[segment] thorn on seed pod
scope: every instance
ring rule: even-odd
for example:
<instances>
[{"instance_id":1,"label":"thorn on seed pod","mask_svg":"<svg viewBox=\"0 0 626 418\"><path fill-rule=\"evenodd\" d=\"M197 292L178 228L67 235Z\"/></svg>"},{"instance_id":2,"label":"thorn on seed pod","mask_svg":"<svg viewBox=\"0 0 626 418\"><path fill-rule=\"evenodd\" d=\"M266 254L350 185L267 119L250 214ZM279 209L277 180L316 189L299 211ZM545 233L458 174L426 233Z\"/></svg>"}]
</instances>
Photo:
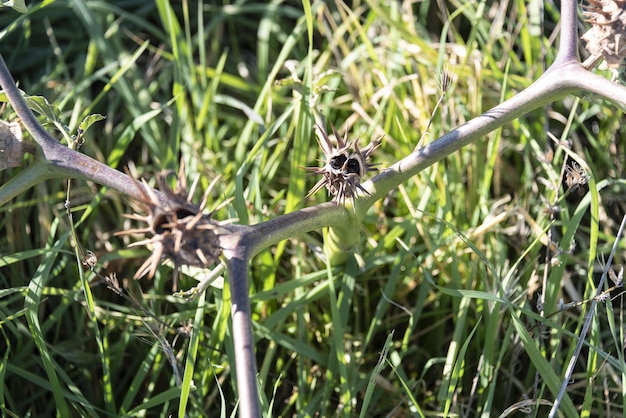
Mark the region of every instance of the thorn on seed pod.
<instances>
[{"instance_id":1,"label":"thorn on seed pod","mask_svg":"<svg viewBox=\"0 0 626 418\"><path fill-rule=\"evenodd\" d=\"M35 149L34 145L22 141L22 132L20 124L16 122L7 123L7 122L0 120L0 171L4 170L8 168L21 166L22 160L25 153L34 153Z\"/></svg>"},{"instance_id":2,"label":"thorn on seed pod","mask_svg":"<svg viewBox=\"0 0 626 418\"><path fill-rule=\"evenodd\" d=\"M180 266L208 267L217 263L222 252L219 236L229 232L222 228L234 220L217 221L212 218L213 214L228 202L223 203L209 213L203 213L207 205L209 193L219 178L215 179L209 186L198 204L192 203L193 196L199 180L197 176L188 190L183 163L175 180L175 187L171 188L167 183L168 173L157 176L157 182L163 196L159 199L145 181L135 183L144 197L141 202L147 211L147 215L132 214L125 217L148 224L145 227L118 232L117 235L145 235L144 239L134 243L130 246L148 245L153 253L139 268L133 278L138 279L144 276L150 278L154 276L159 265L164 260L171 260L175 266L173 288L176 292Z\"/></svg>"},{"instance_id":3,"label":"thorn on seed pod","mask_svg":"<svg viewBox=\"0 0 626 418\"><path fill-rule=\"evenodd\" d=\"M345 203L346 198L355 199L359 191L365 194L369 194L366 189L361 186L361 181L368 171L372 171L375 165L367 162L369 155L381 144L381 138L373 140L369 145L361 150L358 145L358 138L351 142L347 142L347 132L342 139L333 126L331 126L337 145L335 146L323 127L316 124L318 131L318 142L323 152L325 158L323 167L304 167L313 174L320 174L324 176L311 188L306 197L310 196L325 187L337 203Z\"/></svg>"}]
</instances>

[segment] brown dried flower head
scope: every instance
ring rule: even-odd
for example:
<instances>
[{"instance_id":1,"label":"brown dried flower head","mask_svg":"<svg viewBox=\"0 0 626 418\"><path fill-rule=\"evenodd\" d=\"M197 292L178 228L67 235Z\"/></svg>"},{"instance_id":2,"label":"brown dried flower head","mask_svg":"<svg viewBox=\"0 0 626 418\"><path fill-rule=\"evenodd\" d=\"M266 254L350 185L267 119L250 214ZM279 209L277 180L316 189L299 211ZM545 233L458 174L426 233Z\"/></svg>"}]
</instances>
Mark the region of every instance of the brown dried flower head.
<instances>
[{"instance_id":1,"label":"brown dried flower head","mask_svg":"<svg viewBox=\"0 0 626 418\"><path fill-rule=\"evenodd\" d=\"M195 204L191 201L198 183L199 177L196 178L188 191L183 164L176 178L176 184L173 190L167 183L168 173L157 176L157 182L162 195L158 197L142 178L143 186L136 182L143 195L142 203L146 208L148 215L131 214L125 217L146 223L146 227L122 231L117 234L136 234L145 235L146 239L135 242L131 246L149 245L153 254L140 266L133 278L138 279L146 275L151 279L155 274L158 266L162 260L170 259L175 264L173 291L177 290L178 269L182 266L208 267L218 262L222 251L219 236L227 231L222 227L232 221L217 222L211 217L223 204L210 213L202 213L206 207L209 193L217 181L217 178L212 182L204 194L200 203Z\"/></svg>"},{"instance_id":2,"label":"brown dried flower head","mask_svg":"<svg viewBox=\"0 0 626 418\"><path fill-rule=\"evenodd\" d=\"M320 174L324 176L311 188L306 197L309 197L324 187L327 189L337 203L345 203L346 198L355 199L359 191L369 195L366 189L361 186L361 181L367 172L372 170L375 165L367 162L369 155L382 143L380 138L373 140L369 145L361 150L358 145L358 138L352 142L347 142L347 132L342 139L333 126L331 126L337 145L335 146L323 128L316 124L319 132L317 140L325 156L323 167L304 167L314 174Z\"/></svg>"},{"instance_id":3,"label":"brown dried flower head","mask_svg":"<svg viewBox=\"0 0 626 418\"><path fill-rule=\"evenodd\" d=\"M626 57L626 0L587 0L588 4L584 5L584 13L586 20L593 25L581 38L586 44L585 48L595 57L602 57L606 62L608 67L615 69L619 68L624 57Z\"/></svg>"}]
</instances>

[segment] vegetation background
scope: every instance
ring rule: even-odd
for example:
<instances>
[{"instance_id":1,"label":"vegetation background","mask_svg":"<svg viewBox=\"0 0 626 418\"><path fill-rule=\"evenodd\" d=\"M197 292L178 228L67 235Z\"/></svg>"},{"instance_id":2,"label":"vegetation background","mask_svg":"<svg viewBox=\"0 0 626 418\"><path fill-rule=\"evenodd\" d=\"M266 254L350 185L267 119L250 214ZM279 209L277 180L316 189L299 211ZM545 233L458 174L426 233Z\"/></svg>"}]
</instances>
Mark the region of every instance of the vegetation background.
<instances>
[{"instance_id":1,"label":"vegetation background","mask_svg":"<svg viewBox=\"0 0 626 418\"><path fill-rule=\"evenodd\" d=\"M545 416L571 355L589 302L563 309L563 304L590 298L626 207L623 182L626 141L622 111L593 97L572 97L524 117L427 169L374 206L362 226L357 258L329 271L319 256L322 232L294 238L262 253L253 259L251 293L262 405L267 416ZM312 126L314 114L365 142L384 134L383 144L372 157L381 169L523 89L539 76L556 54L558 7L551 1L395 1L313 2L314 26L307 29L302 1L280 1L52 0L27 4L31 11L23 16L7 8L0 9L0 51L23 91L45 97L71 135L90 113L106 116L84 133L82 152L155 185L155 173L185 165L189 177L200 175L200 190L220 175L212 194L215 205L232 198L215 216L249 225L329 199L323 192L305 200L306 191L317 181L300 167L316 165L321 157ZM236 384L232 366L228 287L217 281L200 297L172 295L172 268L161 266L153 281L131 279L149 251L130 246L134 237L114 235L137 226L123 216L140 209L134 202L91 183L68 182L51 180L27 191L0 209L0 407L3 416L229 416L236 413ZM594 313L593 325L562 409L563 416L622 417L626 401L622 294L616 290ZM567 160L566 146L585 162L599 200L592 200L585 186L568 191L562 173L577 167ZM97 256L96 275L73 253L72 242ZM444 67L454 82L435 113ZM115 273L127 296L113 292L102 279ZM203 329L198 346L189 347L189 327ZM186 291L198 283L193 277L183 277L178 287ZM614 264L622 265L626 248L622 240ZM192 381L180 379L188 367L195 367ZM0 172L2 184L20 168ZM2 120L13 120L11 107L3 107ZM544 317L539 317L541 293L545 295ZM50 120L41 119L61 139Z\"/></svg>"}]
</instances>

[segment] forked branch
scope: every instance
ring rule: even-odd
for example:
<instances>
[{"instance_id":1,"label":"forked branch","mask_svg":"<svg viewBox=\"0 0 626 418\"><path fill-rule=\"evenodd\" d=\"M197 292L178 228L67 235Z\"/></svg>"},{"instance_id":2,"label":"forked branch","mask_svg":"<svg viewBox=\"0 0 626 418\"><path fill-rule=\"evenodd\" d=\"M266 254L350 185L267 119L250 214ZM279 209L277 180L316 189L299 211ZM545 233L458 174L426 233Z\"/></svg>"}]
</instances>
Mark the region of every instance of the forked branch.
<instances>
[{"instance_id":1,"label":"forked branch","mask_svg":"<svg viewBox=\"0 0 626 418\"><path fill-rule=\"evenodd\" d=\"M562 0L561 5L561 42L556 60L545 73L529 87L515 96L402 159L370 180L359 185L367 192L339 203L331 202L303 209L256 225L242 226L232 224L223 226L226 232L219 237L224 257L227 261L232 298L233 335L239 396L239 414L243 417L261 417L256 384L256 368L249 299L248 268L251 258L264 249L280 241L314 230L330 227L329 239L326 243L327 254L333 262L342 262L359 240L354 232L373 203L427 167L522 115L577 91L594 93L626 107L626 88L586 71L577 58L577 3L573 0ZM48 134L30 111L15 84L4 62L0 56L0 84L17 114L36 142L35 159L32 164L0 188L0 205L37 183L52 178L76 178L88 180L113 188L129 196L141 200L147 193L163 199L161 192L141 190L134 179L91 158L65 147Z\"/></svg>"}]
</instances>

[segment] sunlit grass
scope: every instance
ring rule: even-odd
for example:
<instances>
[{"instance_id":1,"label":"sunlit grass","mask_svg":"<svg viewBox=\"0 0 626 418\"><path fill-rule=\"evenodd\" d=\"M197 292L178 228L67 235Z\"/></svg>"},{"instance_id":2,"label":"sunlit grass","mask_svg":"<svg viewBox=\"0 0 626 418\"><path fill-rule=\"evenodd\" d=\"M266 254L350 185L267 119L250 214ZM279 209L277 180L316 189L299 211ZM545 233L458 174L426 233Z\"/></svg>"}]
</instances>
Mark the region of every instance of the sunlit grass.
<instances>
[{"instance_id":1,"label":"sunlit grass","mask_svg":"<svg viewBox=\"0 0 626 418\"><path fill-rule=\"evenodd\" d=\"M293 238L261 253L252 261L251 297L262 403L266 416L497 416L504 412L544 416L555 396L589 303L543 319L559 309L559 303L590 298L624 212L622 114L609 104L587 97L568 99L519 120L433 165L373 206L359 231L357 257L341 267L329 268L320 256L321 232ZM322 156L313 135L314 116L365 140L384 135L382 147L371 157L383 169L415 149L421 139L427 143L518 92L537 78L554 57L553 30L558 14L548 3L543 27L525 2L517 1L498 13L499 3L450 2L447 16L430 2L312 3L312 45L302 3L131 2L56 1L26 16L20 26L10 26L19 15L8 11L0 15L0 27L10 29L0 43L0 49L24 92L48 98L72 134L88 113L107 116L88 130L81 151L153 184L156 171L177 169L182 161L190 177L201 175L199 195L219 175L212 199L231 202L216 215L250 225L328 199L324 190L305 200L306 191L317 181L300 167L315 165ZM133 226L123 215L138 209L134 203L92 184L73 182L69 201L76 227L72 228L65 210L67 182L47 181L0 209L0 294L1 364L0 407L5 416L144 416L148 415L229 416L236 410L237 397L231 337L229 290L218 281L200 296L190 299L171 294L171 267L162 266L152 281L131 279L147 254L113 233ZM621 416L625 401L621 296L615 291L613 303L599 304L590 336L562 409L564 416L578 416L581 408L595 416ZM567 196L561 175L566 157L577 159L592 178L588 186ZM97 256L96 276L74 253L70 236ZM442 71L448 71L453 83L435 115ZM108 288L103 277L114 273L129 297L124 299ZM184 276L179 286L189 290L197 281ZM624 244L620 246L614 265L623 264ZM2 183L18 169L0 172Z\"/></svg>"}]
</instances>

